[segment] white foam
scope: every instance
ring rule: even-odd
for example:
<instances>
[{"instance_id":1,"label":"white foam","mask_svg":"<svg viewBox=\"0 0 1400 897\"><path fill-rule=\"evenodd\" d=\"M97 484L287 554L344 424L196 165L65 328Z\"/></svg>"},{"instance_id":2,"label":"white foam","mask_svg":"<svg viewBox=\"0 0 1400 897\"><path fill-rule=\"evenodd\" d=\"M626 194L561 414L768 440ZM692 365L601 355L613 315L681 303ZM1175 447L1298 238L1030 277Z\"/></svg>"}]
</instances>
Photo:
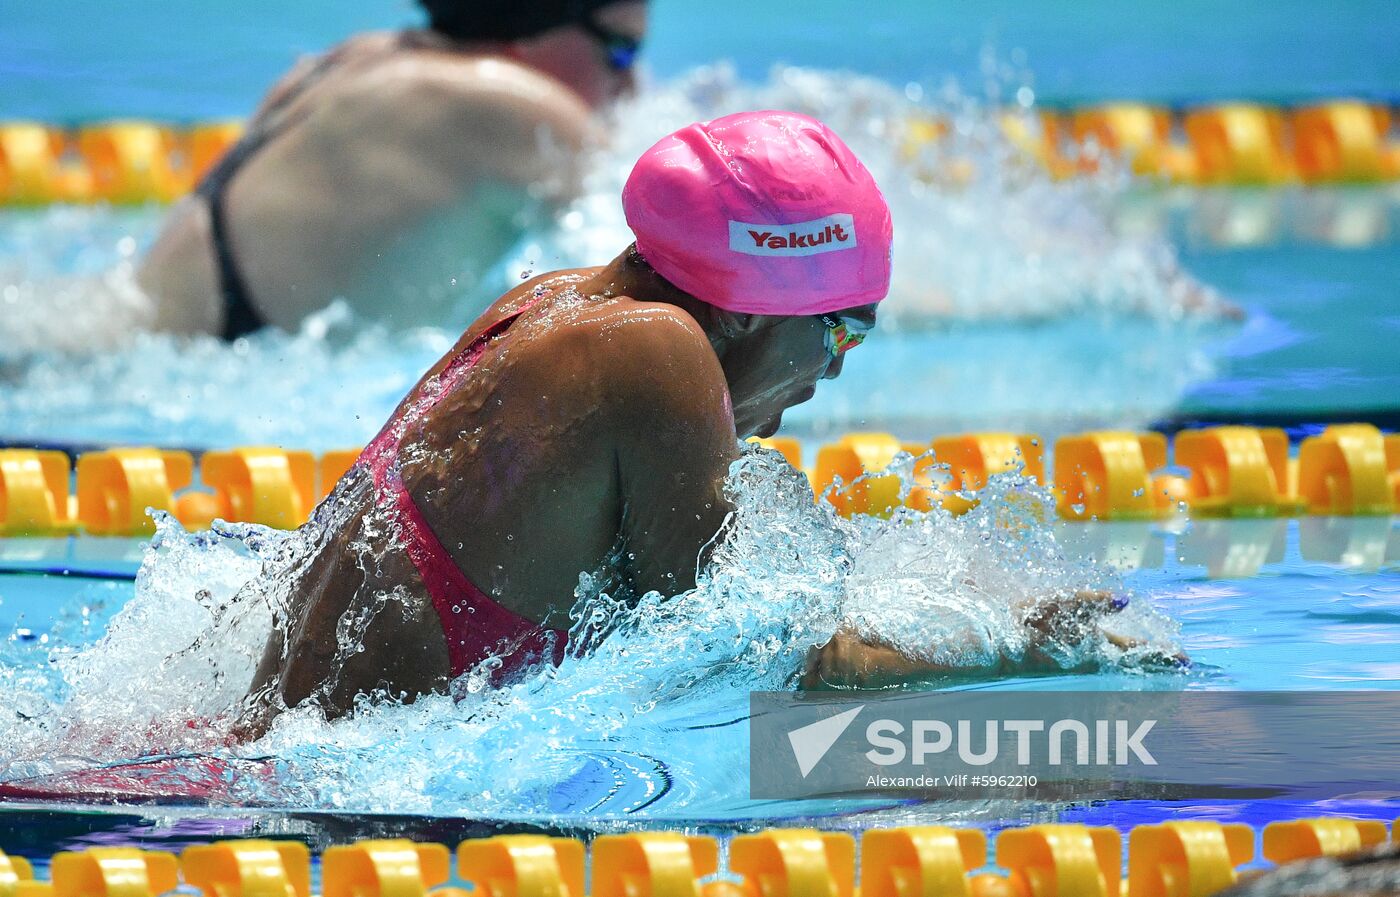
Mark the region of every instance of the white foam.
<instances>
[{"instance_id":1,"label":"white foam","mask_svg":"<svg viewBox=\"0 0 1400 897\"><path fill-rule=\"evenodd\" d=\"M742 722L750 689L792 689L812 647L823 644L842 626L852 626L904 651L964 668L963 676L935 680L947 686L1026 655L1026 620L1036 607L1078 589L1117 585L1112 574L1066 554L1043 519L1047 497L1014 476L996 480L981 507L962 517L902 512L891 519L833 517L827 505L814 504L804 479L773 453L752 449L732 470L728 490L737 512L697 589L667 598L651 593L630 609L583 587L574 611L576 640L590 625L611 631L594 649L499 693L473 687L471 672L455 685L459 699L434 695L410 705L367 702L351 717L328 723L313 705L284 713L265 737L250 745L226 749L221 743L268 631L268 609L315 533L279 534L253 527L229 527L226 538L189 535L167 518L144 565L134 598L118 613L105 636L90 648L52 645L62 682L29 683L16 702L25 716L0 716L0 774L6 778L165 751L197 751L277 758L276 783L249 783L256 800L315 808L528 818L620 812L578 777L617 775L622 789L668 791L648 813L676 816L750 812L743 777L749 747ZM1126 668L1137 661L1107 643L1094 624L1057 629L1044 650L1062 667ZM1109 624L1172 651L1174 629L1144 606ZM0 662L0 680L23 685L26 671ZM594 810L576 802L580 793L600 802ZM210 720L191 730L187 719Z\"/></svg>"}]
</instances>

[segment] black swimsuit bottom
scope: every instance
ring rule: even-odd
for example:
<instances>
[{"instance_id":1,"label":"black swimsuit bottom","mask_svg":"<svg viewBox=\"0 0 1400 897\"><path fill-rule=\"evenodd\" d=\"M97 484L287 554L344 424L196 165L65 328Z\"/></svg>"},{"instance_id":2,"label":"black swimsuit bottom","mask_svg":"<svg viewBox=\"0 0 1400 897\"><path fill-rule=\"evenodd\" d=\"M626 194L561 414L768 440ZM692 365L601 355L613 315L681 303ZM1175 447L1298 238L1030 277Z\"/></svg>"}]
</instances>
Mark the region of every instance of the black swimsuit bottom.
<instances>
[{"instance_id":1,"label":"black swimsuit bottom","mask_svg":"<svg viewBox=\"0 0 1400 897\"><path fill-rule=\"evenodd\" d=\"M249 158L303 117L287 114L295 101L342 62L344 48L339 46L317 59L293 89L262 111L255 122L236 144L222 156L201 180L194 192L207 202L210 214L212 248L215 256L218 285L224 311L224 319L220 337L230 341L254 332L266 326L267 322L254 303L247 283L234 255L225 200L227 187ZM372 54L361 62L373 62L400 49L407 41L401 40L391 44L383 54Z\"/></svg>"}]
</instances>

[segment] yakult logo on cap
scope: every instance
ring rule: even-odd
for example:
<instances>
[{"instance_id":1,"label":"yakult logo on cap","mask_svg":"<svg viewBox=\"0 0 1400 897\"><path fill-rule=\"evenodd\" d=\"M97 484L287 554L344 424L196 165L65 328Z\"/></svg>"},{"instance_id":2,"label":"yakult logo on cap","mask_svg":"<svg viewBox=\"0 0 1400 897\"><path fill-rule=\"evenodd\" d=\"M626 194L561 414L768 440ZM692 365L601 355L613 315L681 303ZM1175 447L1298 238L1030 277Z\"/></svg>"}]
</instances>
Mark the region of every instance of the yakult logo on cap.
<instances>
[{"instance_id":1,"label":"yakult logo on cap","mask_svg":"<svg viewBox=\"0 0 1400 897\"><path fill-rule=\"evenodd\" d=\"M729 221L729 248L733 251L759 256L804 256L855 248L857 241L852 214L834 214L819 219L791 224L758 224L735 221Z\"/></svg>"}]
</instances>

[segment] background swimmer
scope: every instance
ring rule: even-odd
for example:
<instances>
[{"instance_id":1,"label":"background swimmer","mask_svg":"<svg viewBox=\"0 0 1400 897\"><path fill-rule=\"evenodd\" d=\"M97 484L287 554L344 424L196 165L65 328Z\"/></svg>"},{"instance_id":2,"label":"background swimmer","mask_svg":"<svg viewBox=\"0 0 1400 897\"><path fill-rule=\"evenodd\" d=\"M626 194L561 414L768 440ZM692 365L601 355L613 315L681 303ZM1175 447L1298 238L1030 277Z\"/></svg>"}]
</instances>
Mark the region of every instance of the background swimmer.
<instances>
[{"instance_id":1,"label":"background swimmer","mask_svg":"<svg viewBox=\"0 0 1400 897\"><path fill-rule=\"evenodd\" d=\"M818 381L840 376L845 352L862 342L889 287L892 231L888 209L871 176L838 137L816 121L790 112L743 113L682 129L649 149L632 173L622 199L638 242L606 266L546 273L499 299L414 389L309 526L316 545L294 571L288 606L280 609L237 730L245 737L260 734L279 711L312 699L329 715L344 714L366 692L406 698L444 689L453 678L489 662L496 683L537 660L562 657L569 637L567 612L583 571L598 571L613 595L675 594L690 590L731 509L722 489L741 437L775 433L785 410L813 398ZM803 676L807 684L863 684L944 670L847 631L813 654ZM1076 595L1024 620L1028 628L1046 636L1072 618L1088 625L1119 607L1106 594ZM360 645L342 662L346 629L363 632ZM1046 659L1032 649L1023 662L1033 667Z\"/></svg>"},{"instance_id":2,"label":"background swimmer","mask_svg":"<svg viewBox=\"0 0 1400 897\"><path fill-rule=\"evenodd\" d=\"M597 136L596 111L632 88L632 67L646 26L646 4L637 0L421 0L430 17L429 29L359 36L294 69L265 97L243 138L174 211L137 274L139 284L154 297L157 329L235 337L269 324L289 329L336 297L347 299L356 313L400 327L442 323L450 307L509 246L571 191L576 153Z\"/></svg>"}]
</instances>

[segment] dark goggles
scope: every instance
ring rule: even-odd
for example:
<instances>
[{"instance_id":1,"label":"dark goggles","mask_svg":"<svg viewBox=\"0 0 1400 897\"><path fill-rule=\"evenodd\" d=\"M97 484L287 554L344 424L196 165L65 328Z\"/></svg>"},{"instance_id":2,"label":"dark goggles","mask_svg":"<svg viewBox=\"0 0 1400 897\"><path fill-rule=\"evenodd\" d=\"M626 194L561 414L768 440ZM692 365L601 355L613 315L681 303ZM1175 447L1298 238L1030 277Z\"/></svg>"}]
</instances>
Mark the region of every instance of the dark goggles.
<instances>
[{"instance_id":1,"label":"dark goggles","mask_svg":"<svg viewBox=\"0 0 1400 897\"><path fill-rule=\"evenodd\" d=\"M613 30L602 25L590 16L582 16L577 24L600 44L604 51L610 68L619 73L628 71L635 66L642 42L641 38Z\"/></svg>"}]
</instances>

